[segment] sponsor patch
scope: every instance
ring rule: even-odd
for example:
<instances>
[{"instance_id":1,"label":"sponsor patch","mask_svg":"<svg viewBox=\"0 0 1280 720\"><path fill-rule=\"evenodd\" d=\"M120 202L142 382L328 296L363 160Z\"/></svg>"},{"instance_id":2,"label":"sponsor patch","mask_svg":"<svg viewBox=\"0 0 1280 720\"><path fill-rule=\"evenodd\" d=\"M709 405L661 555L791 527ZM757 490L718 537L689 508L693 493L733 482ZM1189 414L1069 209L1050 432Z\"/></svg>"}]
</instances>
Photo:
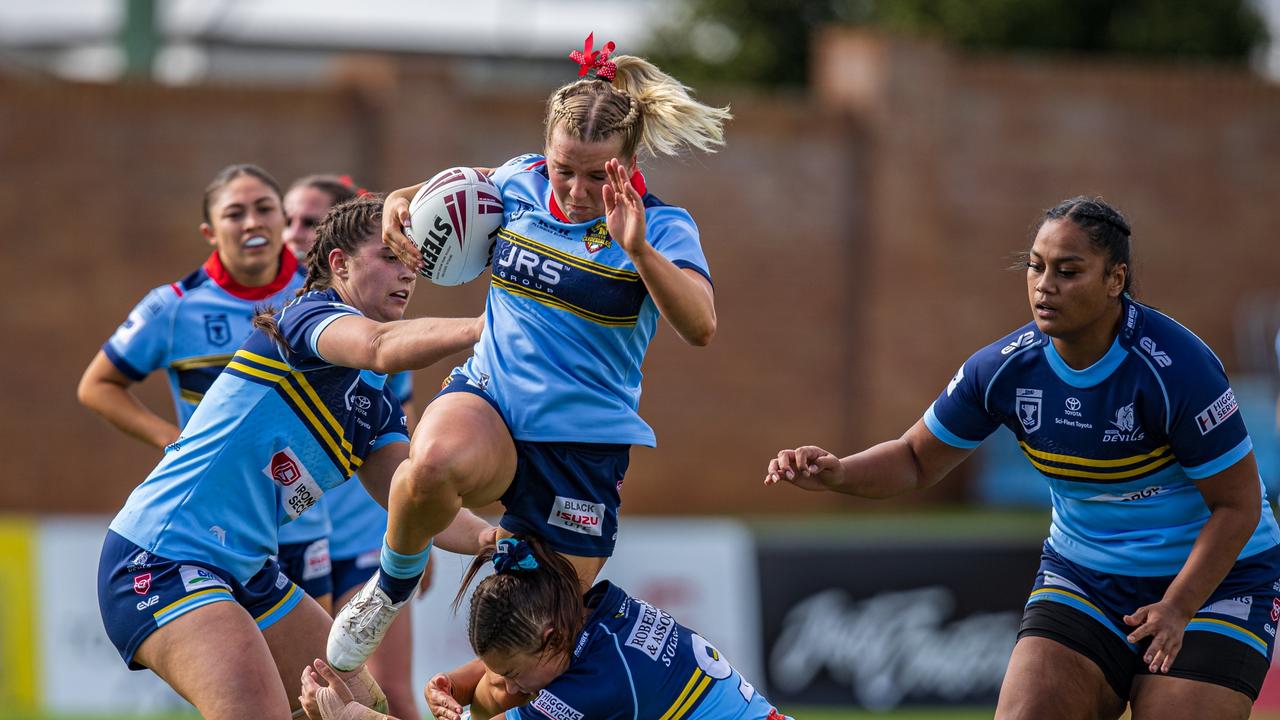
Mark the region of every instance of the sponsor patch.
<instances>
[{"instance_id":1,"label":"sponsor patch","mask_svg":"<svg viewBox=\"0 0 1280 720\"><path fill-rule=\"evenodd\" d=\"M584 714L571 706L550 692L542 690L531 705L552 720L583 720Z\"/></svg>"},{"instance_id":2,"label":"sponsor patch","mask_svg":"<svg viewBox=\"0 0 1280 720\"><path fill-rule=\"evenodd\" d=\"M604 516L604 504L590 502L582 500L557 496L554 503L547 521L549 525L563 528L574 532L597 536L602 536L602 524Z\"/></svg>"},{"instance_id":3,"label":"sponsor patch","mask_svg":"<svg viewBox=\"0 0 1280 720\"><path fill-rule=\"evenodd\" d=\"M1046 587L1059 587L1066 588L1087 597L1087 593L1070 581L1057 574L1050 572L1045 572L1043 586Z\"/></svg>"},{"instance_id":4,"label":"sponsor patch","mask_svg":"<svg viewBox=\"0 0 1280 720\"><path fill-rule=\"evenodd\" d=\"M674 618L665 612L645 602L637 601L639 615L625 644L639 650L656 662L671 635L675 625Z\"/></svg>"},{"instance_id":5,"label":"sponsor patch","mask_svg":"<svg viewBox=\"0 0 1280 720\"><path fill-rule=\"evenodd\" d=\"M282 491L282 504L288 517L296 518L317 502L323 491L297 455L287 446L273 455L270 461L261 471L279 485Z\"/></svg>"},{"instance_id":6,"label":"sponsor patch","mask_svg":"<svg viewBox=\"0 0 1280 720\"><path fill-rule=\"evenodd\" d=\"M183 565L178 569L183 582L184 588L188 593L212 587L221 587L230 589L229 585L221 578L207 569L197 566Z\"/></svg>"},{"instance_id":7,"label":"sponsor patch","mask_svg":"<svg viewBox=\"0 0 1280 720\"><path fill-rule=\"evenodd\" d=\"M1219 600L1206 606L1199 611L1203 613L1210 613L1231 616L1244 621L1248 621L1252 605L1252 597L1245 596Z\"/></svg>"},{"instance_id":8,"label":"sponsor patch","mask_svg":"<svg viewBox=\"0 0 1280 720\"><path fill-rule=\"evenodd\" d=\"M1232 389L1228 388L1223 394L1196 416L1197 425L1202 435L1205 435L1234 414L1238 409L1238 405Z\"/></svg>"},{"instance_id":9,"label":"sponsor patch","mask_svg":"<svg viewBox=\"0 0 1280 720\"><path fill-rule=\"evenodd\" d=\"M332 574L331 563L328 538L322 538L308 545L303 556L302 580L306 581Z\"/></svg>"}]
</instances>

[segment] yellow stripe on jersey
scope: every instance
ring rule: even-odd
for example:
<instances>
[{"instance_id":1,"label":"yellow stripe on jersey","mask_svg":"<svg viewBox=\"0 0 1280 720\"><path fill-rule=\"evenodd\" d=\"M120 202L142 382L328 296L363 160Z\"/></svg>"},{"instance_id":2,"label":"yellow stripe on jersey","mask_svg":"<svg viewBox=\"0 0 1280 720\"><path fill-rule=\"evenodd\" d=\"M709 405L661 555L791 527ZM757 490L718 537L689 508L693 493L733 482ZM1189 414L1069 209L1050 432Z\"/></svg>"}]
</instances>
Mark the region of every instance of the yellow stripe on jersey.
<instances>
[{"instance_id":1,"label":"yellow stripe on jersey","mask_svg":"<svg viewBox=\"0 0 1280 720\"><path fill-rule=\"evenodd\" d=\"M569 265L607 278L632 282L641 282L640 276L637 272L624 270L578 257L513 232L504 227L499 230L499 237L506 239L516 245L545 254Z\"/></svg>"},{"instance_id":2,"label":"yellow stripe on jersey","mask_svg":"<svg viewBox=\"0 0 1280 720\"><path fill-rule=\"evenodd\" d=\"M300 586L294 584L287 593L278 600L271 608L254 618L255 622L260 622L275 612L294 597L297 593L301 592Z\"/></svg>"},{"instance_id":3,"label":"yellow stripe on jersey","mask_svg":"<svg viewBox=\"0 0 1280 720\"><path fill-rule=\"evenodd\" d=\"M1268 643L1258 636L1247 629L1233 623L1213 618L1194 617L1189 624L1211 624L1220 625L1237 631L1246 635L1265 647ZM1194 628L1188 627L1189 630Z\"/></svg>"},{"instance_id":4,"label":"yellow stripe on jersey","mask_svg":"<svg viewBox=\"0 0 1280 720\"><path fill-rule=\"evenodd\" d=\"M552 295L540 292L503 279L497 276L492 276L492 283L512 294L531 299L544 305L566 311L597 324L613 327L632 327L638 322L638 315L628 316L610 316L592 312L569 303Z\"/></svg>"},{"instance_id":5,"label":"yellow stripe on jersey","mask_svg":"<svg viewBox=\"0 0 1280 720\"><path fill-rule=\"evenodd\" d=\"M292 371L288 375L276 374L232 360L226 367L275 383L292 399L295 406L329 448L333 455L339 459L347 476L353 474L363 463L362 459L354 455L353 447L341 427L300 372ZM288 366L264 357L245 352L247 359L287 370ZM326 420L322 421L314 410L318 407ZM314 406L307 399L314 400ZM299 389L308 396L300 394Z\"/></svg>"},{"instance_id":6,"label":"yellow stripe on jersey","mask_svg":"<svg viewBox=\"0 0 1280 720\"><path fill-rule=\"evenodd\" d=\"M178 371L182 371L210 367L221 367L226 365L232 358L233 354L220 354L214 355L187 358L175 361L170 364L171 368Z\"/></svg>"},{"instance_id":7,"label":"yellow stripe on jersey","mask_svg":"<svg viewBox=\"0 0 1280 720\"><path fill-rule=\"evenodd\" d=\"M196 391L185 389L180 389L179 394L180 398L184 401L193 404L198 404L203 398L204 394Z\"/></svg>"},{"instance_id":8,"label":"yellow stripe on jersey","mask_svg":"<svg viewBox=\"0 0 1280 720\"><path fill-rule=\"evenodd\" d=\"M1045 474L1079 478L1112 481L1137 477L1148 473L1173 462L1174 458L1170 456L1157 459L1149 463L1127 471L1115 472L1099 472L1069 469L1046 465L1027 455L1032 465Z\"/></svg>"},{"instance_id":9,"label":"yellow stripe on jersey","mask_svg":"<svg viewBox=\"0 0 1280 720\"><path fill-rule=\"evenodd\" d=\"M160 620L162 616L183 605L204 597L212 595L224 595L231 599L235 599L230 590L224 587L212 587L185 596L153 613L153 619Z\"/></svg>"},{"instance_id":10,"label":"yellow stripe on jersey","mask_svg":"<svg viewBox=\"0 0 1280 720\"><path fill-rule=\"evenodd\" d=\"M1086 605L1096 611L1101 615L1106 616L1098 606L1080 594L1059 588L1041 588L1031 592L1030 597L1035 597L1039 595L1060 595L1071 598Z\"/></svg>"},{"instance_id":11,"label":"yellow stripe on jersey","mask_svg":"<svg viewBox=\"0 0 1280 720\"><path fill-rule=\"evenodd\" d=\"M1171 446L1166 444L1146 454L1108 460L1103 460L1046 452L1034 449L1025 441L1018 441L1025 454L1036 458L1052 462L1071 464L1088 467L1109 468L1128 466L1164 455L1171 450Z\"/></svg>"},{"instance_id":12,"label":"yellow stripe on jersey","mask_svg":"<svg viewBox=\"0 0 1280 720\"><path fill-rule=\"evenodd\" d=\"M704 677L704 675L701 669L695 669L693 673L677 698L661 717L660 720L674 720L682 710L690 696L692 690L694 693L693 698L702 690L693 690L699 679Z\"/></svg>"},{"instance_id":13,"label":"yellow stripe on jersey","mask_svg":"<svg viewBox=\"0 0 1280 720\"><path fill-rule=\"evenodd\" d=\"M261 365L287 372L293 370L290 366L280 361L241 349L236 354L256 363Z\"/></svg>"},{"instance_id":14,"label":"yellow stripe on jersey","mask_svg":"<svg viewBox=\"0 0 1280 720\"><path fill-rule=\"evenodd\" d=\"M322 416L337 435L348 455L353 454L353 447L346 438L342 427L329 410L327 406L319 397L305 377L304 374L295 370L291 374L294 380L313 402L314 407L318 408Z\"/></svg>"}]
</instances>

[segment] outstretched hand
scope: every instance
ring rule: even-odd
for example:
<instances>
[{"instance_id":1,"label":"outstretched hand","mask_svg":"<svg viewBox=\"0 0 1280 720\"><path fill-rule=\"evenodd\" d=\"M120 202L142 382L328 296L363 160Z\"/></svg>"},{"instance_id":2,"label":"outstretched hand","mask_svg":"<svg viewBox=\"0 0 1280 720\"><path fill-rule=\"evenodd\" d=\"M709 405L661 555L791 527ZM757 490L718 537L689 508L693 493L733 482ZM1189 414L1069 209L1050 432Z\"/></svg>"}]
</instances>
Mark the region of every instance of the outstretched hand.
<instances>
[{"instance_id":1,"label":"outstretched hand","mask_svg":"<svg viewBox=\"0 0 1280 720\"><path fill-rule=\"evenodd\" d=\"M309 720L333 720L340 717L347 704L354 701L354 696L350 689L338 674L322 660L316 659L313 664L305 667L301 676L302 692L299 698L303 709Z\"/></svg>"},{"instance_id":2,"label":"outstretched hand","mask_svg":"<svg viewBox=\"0 0 1280 720\"><path fill-rule=\"evenodd\" d=\"M431 678L427 684L424 693L431 714L437 720L461 720L463 716L463 708L453 696L453 684L448 675L441 673Z\"/></svg>"},{"instance_id":3,"label":"outstretched hand","mask_svg":"<svg viewBox=\"0 0 1280 720\"><path fill-rule=\"evenodd\" d=\"M639 193L631 184L627 168L615 158L609 160L605 165L607 180L602 190L606 224L610 236L621 245L622 249L632 257L648 248L646 237L646 219L642 199Z\"/></svg>"},{"instance_id":4,"label":"outstretched hand","mask_svg":"<svg viewBox=\"0 0 1280 720\"><path fill-rule=\"evenodd\" d=\"M765 486L774 485L782 480L806 490L817 491L831 489L844 479L844 469L838 457L818 446L803 446L798 448L781 450L769 463L764 480Z\"/></svg>"},{"instance_id":5,"label":"outstretched hand","mask_svg":"<svg viewBox=\"0 0 1280 720\"><path fill-rule=\"evenodd\" d=\"M1123 616L1125 623L1136 628L1128 637L1129 643L1137 643L1146 637L1151 639L1143 657L1143 662L1147 664L1150 672L1168 673L1182 646L1185 629L1191 617L1167 600L1137 608L1132 614Z\"/></svg>"}]
</instances>

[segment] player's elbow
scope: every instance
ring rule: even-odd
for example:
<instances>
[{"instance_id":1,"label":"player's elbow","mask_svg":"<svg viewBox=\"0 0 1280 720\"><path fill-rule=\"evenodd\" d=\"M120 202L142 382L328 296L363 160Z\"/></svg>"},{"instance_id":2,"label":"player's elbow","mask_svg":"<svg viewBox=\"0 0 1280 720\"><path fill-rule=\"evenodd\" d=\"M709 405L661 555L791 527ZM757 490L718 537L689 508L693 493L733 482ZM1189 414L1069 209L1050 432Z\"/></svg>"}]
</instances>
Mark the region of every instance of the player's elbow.
<instances>
[{"instance_id":1,"label":"player's elbow","mask_svg":"<svg viewBox=\"0 0 1280 720\"><path fill-rule=\"evenodd\" d=\"M107 389L105 381L93 376L90 372L86 371L78 383L76 395L78 401L82 406L100 413L103 392Z\"/></svg>"},{"instance_id":2,"label":"player's elbow","mask_svg":"<svg viewBox=\"0 0 1280 720\"><path fill-rule=\"evenodd\" d=\"M715 337L716 331L716 320L713 316L698 324L694 327L686 329L686 332L681 333L683 339L690 345L697 347L705 347L709 345Z\"/></svg>"}]
</instances>

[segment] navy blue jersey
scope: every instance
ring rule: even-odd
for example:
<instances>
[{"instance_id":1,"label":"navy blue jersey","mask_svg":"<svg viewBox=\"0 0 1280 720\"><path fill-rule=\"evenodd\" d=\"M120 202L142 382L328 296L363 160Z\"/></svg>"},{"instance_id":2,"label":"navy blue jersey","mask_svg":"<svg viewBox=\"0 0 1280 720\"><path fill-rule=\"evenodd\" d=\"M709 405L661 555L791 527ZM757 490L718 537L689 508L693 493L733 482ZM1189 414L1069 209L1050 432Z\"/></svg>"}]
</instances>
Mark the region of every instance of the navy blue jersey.
<instances>
[{"instance_id":1,"label":"navy blue jersey","mask_svg":"<svg viewBox=\"0 0 1280 720\"><path fill-rule=\"evenodd\" d=\"M627 253L609 236L604 218L574 224L556 218L544 158L525 154L506 163L492 174L504 202L504 217L493 252L492 276L485 314L486 325L472 357L457 371L496 400L515 440L545 442L592 442L654 446L656 437L638 413L642 377L641 364L656 329L658 310ZM645 193L643 197L649 245L674 264L710 277L696 226L688 212Z\"/></svg>"},{"instance_id":2,"label":"navy blue jersey","mask_svg":"<svg viewBox=\"0 0 1280 720\"><path fill-rule=\"evenodd\" d=\"M1176 575L1210 513L1194 484L1231 466L1250 453L1252 446L1221 362L1200 339L1169 317L1126 297L1123 302L1124 322L1110 350L1093 366L1079 372L1069 367L1033 322L971 356L925 414L925 424L938 439L958 448L974 448L1001 424L1012 430L1029 462L1047 479L1053 495L1053 518L1048 542L1068 560L1104 572L1145 576ZM1259 479L1264 511L1240 557L1252 556L1280 543L1280 533Z\"/></svg>"},{"instance_id":3,"label":"navy blue jersey","mask_svg":"<svg viewBox=\"0 0 1280 720\"><path fill-rule=\"evenodd\" d=\"M762 720L782 717L730 664L710 643L659 608L627 595L624 590L604 580L591 589L586 596L587 607L592 610L579 637L567 669L527 704L506 712L508 720L633 720L641 718L672 720Z\"/></svg>"},{"instance_id":4,"label":"navy blue jersey","mask_svg":"<svg viewBox=\"0 0 1280 720\"><path fill-rule=\"evenodd\" d=\"M109 527L127 540L159 556L179 560L200 560L227 570L242 582L253 576L277 547L277 527L312 507L323 492L348 480L369 454L393 442L408 442L404 413L382 374L327 363L317 350L318 338L334 319L360 313L331 290L306 293L275 315L287 345L279 346L261 330L252 333L208 391L177 441L167 448L161 462L133 493Z\"/></svg>"}]
</instances>

